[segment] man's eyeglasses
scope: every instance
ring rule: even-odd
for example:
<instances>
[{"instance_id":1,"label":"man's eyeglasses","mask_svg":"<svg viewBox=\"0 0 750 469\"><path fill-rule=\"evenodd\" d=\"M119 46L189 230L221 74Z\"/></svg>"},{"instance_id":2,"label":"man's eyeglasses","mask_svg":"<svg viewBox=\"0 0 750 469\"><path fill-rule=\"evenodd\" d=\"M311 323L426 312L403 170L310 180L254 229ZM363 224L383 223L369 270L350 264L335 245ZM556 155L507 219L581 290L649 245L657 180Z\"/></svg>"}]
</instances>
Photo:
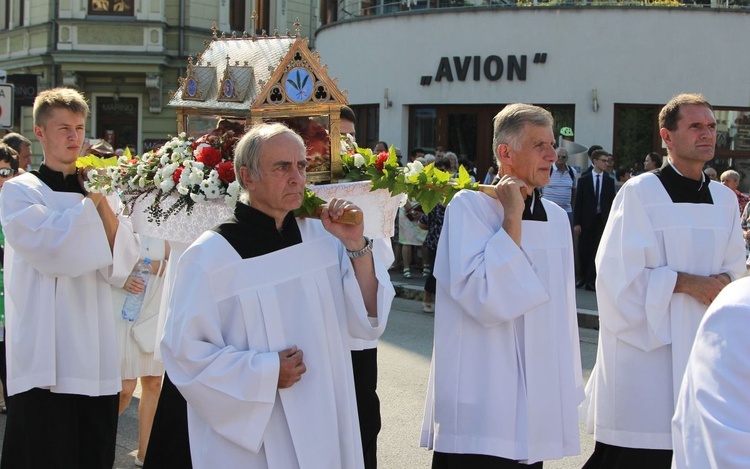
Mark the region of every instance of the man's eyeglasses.
<instances>
[{"instance_id":1,"label":"man's eyeglasses","mask_svg":"<svg viewBox=\"0 0 750 469\"><path fill-rule=\"evenodd\" d=\"M12 168L0 168L0 177L1 177L7 178L12 176L16 173L15 172Z\"/></svg>"}]
</instances>

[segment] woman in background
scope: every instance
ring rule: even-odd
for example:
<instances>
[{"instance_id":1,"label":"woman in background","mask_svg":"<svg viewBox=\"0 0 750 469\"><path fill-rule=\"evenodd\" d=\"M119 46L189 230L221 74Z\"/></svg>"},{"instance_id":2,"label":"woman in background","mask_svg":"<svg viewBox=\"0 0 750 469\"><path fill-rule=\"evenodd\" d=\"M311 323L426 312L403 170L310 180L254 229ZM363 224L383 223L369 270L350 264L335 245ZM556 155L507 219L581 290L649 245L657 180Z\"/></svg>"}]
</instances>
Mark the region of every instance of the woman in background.
<instances>
[{"instance_id":1,"label":"woman in background","mask_svg":"<svg viewBox=\"0 0 750 469\"><path fill-rule=\"evenodd\" d=\"M163 240L141 236L141 249L139 262L148 257L151 261L152 273L146 287L146 296L140 313L134 322L123 319L121 313L127 293L137 294L143 290L143 282L132 275L127 279L122 289L114 287L113 292L115 318L120 356L122 383L119 411L120 415L129 406L139 377L141 382L142 393L138 408L138 451L134 462L136 466L143 466L149 439L160 392L164 370L163 363L154 359L158 318L163 286L164 274L169 253L169 245Z\"/></svg>"}]
</instances>

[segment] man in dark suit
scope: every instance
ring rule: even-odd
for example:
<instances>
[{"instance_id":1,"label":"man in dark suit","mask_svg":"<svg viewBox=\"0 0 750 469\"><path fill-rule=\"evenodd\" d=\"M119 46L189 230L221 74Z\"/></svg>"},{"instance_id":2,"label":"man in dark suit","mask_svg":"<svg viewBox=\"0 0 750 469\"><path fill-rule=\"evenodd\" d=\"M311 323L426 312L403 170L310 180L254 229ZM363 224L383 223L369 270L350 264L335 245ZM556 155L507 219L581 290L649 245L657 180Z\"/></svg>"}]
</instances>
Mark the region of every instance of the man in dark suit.
<instances>
[{"instance_id":1,"label":"man in dark suit","mask_svg":"<svg viewBox=\"0 0 750 469\"><path fill-rule=\"evenodd\" d=\"M578 288L585 286L586 290L594 291L596 275L594 260L615 195L615 186L614 181L606 172L607 162L610 155L605 151L600 149L593 151L591 157L593 164L592 171L579 179L574 208L574 231L578 238L578 249L580 277L576 284Z\"/></svg>"}]
</instances>

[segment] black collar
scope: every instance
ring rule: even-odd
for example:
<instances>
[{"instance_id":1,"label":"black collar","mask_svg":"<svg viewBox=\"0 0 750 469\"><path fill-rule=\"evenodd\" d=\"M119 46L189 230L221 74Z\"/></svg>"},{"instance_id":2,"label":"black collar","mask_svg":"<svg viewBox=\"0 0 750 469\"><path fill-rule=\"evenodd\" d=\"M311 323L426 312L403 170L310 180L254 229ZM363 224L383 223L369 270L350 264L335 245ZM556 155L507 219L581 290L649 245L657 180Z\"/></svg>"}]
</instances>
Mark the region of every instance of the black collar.
<instances>
[{"instance_id":1,"label":"black collar","mask_svg":"<svg viewBox=\"0 0 750 469\"><path fill-rule=\"evenodd\" d=\"M80 184L78 178L78 169L76 169L76 173L66 176L62 173L51 169L44 164L41 164L38 171L30 171L53 191L60 192L80 193L85 196L86 192Z\"/></svg>"},{"instance_id":2,"label":"black collar","mask_svg":"<svg viewBox=\"0 0 750 469\"><path fill-rule=\"evenodd\" d=\"M661 168L650 171L658 177L664 188L669 195L673 203L713 204L711 193L709 187L711 180L703 173L703 181L698 181L682 176L670 164L666 164Z\"/></svg>"},{"instance_id":3,"label":"black collar","mask_svg":"<svg viewBox=\"0 0 750 469\"><path fill-rule=\"evenodd\" d=\"M532 192L532 194L527 195L525 202L525 208L522 216L522 220L540 221L544 222L548 221L546 212L541 200L541 191L536 187ZM532 202L533 204L533 212L532 209Z\"/></svg>"},{"instance_id":4,"label":"black collar","mask_svg":"<svg viewBox=\"0 0 750 469\"><path fill-rule=\"evenodd\" d=\"M234 216L212 229L227 240L243 259L259 256L301 243L302 239L293 211L288 213L283 222L281 230L276 229L276 222L274 218L239 201L235 207Z\"/></svg>"}]
</instances>

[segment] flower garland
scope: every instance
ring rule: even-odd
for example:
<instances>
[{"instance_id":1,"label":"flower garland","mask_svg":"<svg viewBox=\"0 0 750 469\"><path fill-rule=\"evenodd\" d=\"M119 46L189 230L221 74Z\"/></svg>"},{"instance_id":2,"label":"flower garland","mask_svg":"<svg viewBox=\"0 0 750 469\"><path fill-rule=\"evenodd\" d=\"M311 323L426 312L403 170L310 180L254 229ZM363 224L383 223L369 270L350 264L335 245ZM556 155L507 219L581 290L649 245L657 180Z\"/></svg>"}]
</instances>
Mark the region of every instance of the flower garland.
<instances>
[{"instance_id":1,"label":"flower garland","mask_svg":"<svg viewBox=\"0 0 750 469\"><path fill-rule=\"evenodd\" d=\"M218 130L197 139L187 137L184 132L172 138L158 150L134 156L127 153L117 160L117 165L88 171L85 186L88 191L109 194L118 192L132 209L136 201L143 195L155 192L155 199L148 209L149 221L159 224L183 209L190 215L195 204L223 197L226 204L231 207L235 205L240 192L239 182L235 181L233 150L240 136L231 131ZM164 206L170 195L177 195L176 200L169 206Z\"/></svg>"},{"instance_id":2,"label":"flower garland","mask_svg":"<svg viewBox=\"0 0 750 469\"><path fill-rule=\"evenodd\" d=\"M241 136L230 130L218 130L194 140L183 132L155 151L133 156L128 151L116 161L102 164L83 156L76 164L81 167L95 167L87 172L86 190L107 194L118 192L132 211L138 198L154 192L155 197L148 209L148 220L158 225L183 209L189 216L195 204L222 198L228 206L235 207L240 191L239 183L235 180L233 151L235 145ZM485 187L472 182L468 172L461 166L457 177L436 168L431 162L426 168L419 160L401 167L393 146L386 152L375 154L369 149L358 147L350 135L342 135L341 140L341 156L346 179L353 181L371 180L371 190L386 189L393 195L406 194L408 199L417 201L428 214L439 202L446 206L455 194L463 189L481 190ZM301 206L295 213L300 216L317 216L325 202L307 188Z\"/></svg>"},{"instance_id":3,"label":"flower garland","mask_svg":"<svg viewBox=\"0 0 750 469\"><path fill-rule=\"evenodd\" d=\"M425 213L429 213L439 202L446 206L456 193L463 189L480 190L480 185L471 181L471 177L462 165L459 169L458 176L453 178L451 174L434 167L433 162L425 166L419 161L407 163L406 167L401 167L394 146L390 147L388 152L374 154L369 148L358 148L351 135L341 135L341 157L346 178L354 181L371 180L371 190L386 189L393 195L406 194L408 199L417 201L422 207ZM307 196L303 202L304 213L309 213L316 202L309 201Z\"/></svg>"}]
</instances>

